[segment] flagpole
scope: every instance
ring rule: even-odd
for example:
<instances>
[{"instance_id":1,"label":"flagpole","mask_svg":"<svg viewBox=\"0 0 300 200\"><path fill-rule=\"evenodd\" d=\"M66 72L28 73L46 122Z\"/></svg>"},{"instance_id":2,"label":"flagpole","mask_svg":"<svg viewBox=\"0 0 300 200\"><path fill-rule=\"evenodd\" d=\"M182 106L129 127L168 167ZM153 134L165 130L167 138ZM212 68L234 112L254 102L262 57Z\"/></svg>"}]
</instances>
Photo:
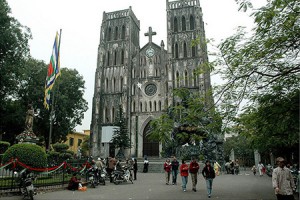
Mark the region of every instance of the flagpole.
<instances>
[{"instance_id":1,"label":"flagpole","mask_svg":"<svg viewBox=\"0 0 300 200\"><path fill-rule=\"evenodd\" d=\"M55 102L55 90L50 91L52 92L52 96L50 118L50 125L49 136L48 147L48 151L52 150L51 149L50 146L51 148L52 139L53 125L53 121L55 114L54 106ZM60 59L60 47L61 37L62 29L60 29L59 39L58 50L59 48L58 55L58 59Z\"/></svg>"}]
</instances>

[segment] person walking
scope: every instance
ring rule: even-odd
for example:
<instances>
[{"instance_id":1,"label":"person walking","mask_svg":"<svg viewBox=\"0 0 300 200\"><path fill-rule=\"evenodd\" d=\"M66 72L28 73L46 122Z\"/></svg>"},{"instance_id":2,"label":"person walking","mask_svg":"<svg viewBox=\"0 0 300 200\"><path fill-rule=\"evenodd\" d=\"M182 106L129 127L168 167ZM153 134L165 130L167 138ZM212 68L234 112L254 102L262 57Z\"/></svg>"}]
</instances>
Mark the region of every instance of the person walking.
<instances>
[{"instance_id":1,"label":"person walking","mask_svg":"<svg viewBox=\"0 0 300 200\"><path fill-rule=\"evenodd\" d=\"M137 172L138 168L137 164L137 160L138 159L134 158L133 166L134 176L134 180L137 180Z\"/></svg>"},{"instance_id":2,"label":"person walking","mask_svg":"<svg viewBox=\"0 0 300 200\"><path fill-rule=\"evenodd\" d=\"M291 173L289 169L285 166L285 162L284 158L280 157L279 156L276 160L278 167L273 170L272 177L272 184L276 194L277 200L294 200L293 191L294 189L295 191L295 185L292 174Z\"/></svg>"},{"instance_id":3,"label":"person walking","mask_svg":"<svg viewBox=\"0 0 300 200\"><path fill-rule=\"evenodd\" d=\"M212 186L213 180L215 177L215 172L212 166L211 165L209 160L208 159L205 163L205 165L202 171L202 173L203 177L206 179L207 193L209 199L211 196L212 190Z\"/></svg>"},{"instance_id":4,"label":"person walking","mask_svg":"<svg viewBox=\"0 0 300 200\"><path fill-rule=\"evenodd\" d=\"M182 178L182 188L185 193L186 191L186 186L188 182L188 173L189 167L185 162L185 160L182 160L182 164L180 166L180 174Z\"/></svg>"},{"instance_id":5,"label":"person walking","mask_svg":"<svg viewBox=\"0 0 300 200\"><path fill-rule=\"evenodd\" d=\"M179 165L179 163L174 155L172 162L171 161L172 171L172 184L175 185L177 184L177 177Z\"/></svg>"},{"instance_id":6,"label":"person walking","mask_svg":"<svg viewBox=\"0 0 300 200\"><path fill-rule=\"evenodd\" d=\"M197 162L195 156L192 160L192 161L189 166L189 170L191 175L192 183L192 189L195 193L196 191L197 180L197 176L199 169L199 164Z\"/></svg>"},{"instance_id":7,"label":"person walking","mask_svg":"<svg viewBox=\"0 0 300 200\"><path fill-rule=\"evenodd\" d=\"M218 177L219 175L219 171L221 168L220 164L216 161L215 161L213 166L215 171L215 173Z\"/></svg>"},{"instance_id":8,"label":"person walking","mask_svg":"<svg viewBox=\"0 0 300 200\"><path fill-rule=\"evenodd\" d=\"M257 172L256 168L256 167L257 166L253 165L252 169L251 169L254 175L256 175L256 170Z\"/></svg>"},{"instance_id":9,"label":"person walking","mask_svg":"<svg viewBox=\"0 0 300 200\"><path fill-rule=\"evenodd\" d=\"M258 168L259 174L261 176L263 176L263 170L264 166L261 161L260 161L257 168Z\"/></svg>"},{"instance_id":10,"label":"person walking","mask_svg":"<svg viewBox=\"0 0 300 200\"><path fill-rule=\"evenodd\" d=\"M148 162L147 157L145 157L144 160L144 165L143 172L146 173L148 172L149 160Z\"/></svg>"},{"instance_id":11,"label":"person walking","mask_svg":"<svg viewBox=\"0 0 300 200\"><path fill-rule=\"evenodd\" d=\"M112 172L114 171L117 164L117 160L113 157L115 156L113 156L109 158L108 163L107 173L108 173L110 178L110 182L113 182Z\"/></svg>"},{"instance_id":12,"label":"person walking","mask_svg":"<svg viewBox=\"0 0 300 200\"><path fill-rule=\"evenodd\" d=\"M170 162L170 159L166 159L166 162L164 164L165 175L166 181L166 185L169 185L170 178L170 174L171 172L172 166Z\"/></svg>"}]
</instances>

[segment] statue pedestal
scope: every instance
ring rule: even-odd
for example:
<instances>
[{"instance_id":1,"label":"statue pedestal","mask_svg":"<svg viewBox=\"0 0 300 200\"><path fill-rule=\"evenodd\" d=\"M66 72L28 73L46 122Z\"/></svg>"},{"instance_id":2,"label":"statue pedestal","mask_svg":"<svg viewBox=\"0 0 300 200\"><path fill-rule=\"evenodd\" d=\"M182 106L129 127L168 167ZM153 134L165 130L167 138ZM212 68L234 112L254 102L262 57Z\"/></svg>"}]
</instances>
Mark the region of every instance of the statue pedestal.
<instances>
[{"instance_id":1,"label":"statue pedestal","mask_svg":"<svg viewBox=\"0 0 300 200\"><path fill-rule=\"evenodd\" d=\"M36 144L39 140L35 134L31 131L26 130L24 131L15 138L18 140L18 143L23 143Z\"/></svg>"}]
</instances>

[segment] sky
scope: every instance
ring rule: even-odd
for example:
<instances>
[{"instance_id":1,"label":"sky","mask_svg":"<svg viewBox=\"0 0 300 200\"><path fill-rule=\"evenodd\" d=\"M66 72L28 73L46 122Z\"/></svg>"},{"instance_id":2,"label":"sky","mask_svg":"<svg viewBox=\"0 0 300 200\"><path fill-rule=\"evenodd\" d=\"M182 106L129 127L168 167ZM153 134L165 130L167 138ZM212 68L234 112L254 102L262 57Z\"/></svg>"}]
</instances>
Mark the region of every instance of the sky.
<instances>
[{"instance_id":1,"label":"sky","mask_svg":"<svg viewBox=\"0 0 300 200\"><path fill-rule=\"evenodd\" d=\"M85 92L84 97L87 102L89 108L85 114L81 125L76 126L76 131L80 132L90 129L91 118L92 114L92 101L94 90L94 79L97 63L97 51L100 39L100 29L102 20L103 12L113 12L119 10L128 9L130 5L133 11L140 22L140 47L142 48L148 41L148 37L144 36L150 25L157 34L152 39L154 43L160 45L161 41L167 42L166 11L166 0L21 0L7 0L8 4L11 9L12 16L18 20L21 24L30 28L33 38L29 43L31 56L36 59L49 63L55 35L61 29L60 63L62 68L76 69L82 75L85 82ZM214 39L216 44L235 33L237 26L246 26L250 30L253 25L253 19L249 17L250 13L238 12L238 6L235 0L200 0L200 5L202 9L205 28L206 38ZM218 84L220 80L217 76L212 78L212 85ZM254 6L261 6L262 0L253 0ZM211 47L208 47L209 52Z\"/></svg>"}]
</instances>

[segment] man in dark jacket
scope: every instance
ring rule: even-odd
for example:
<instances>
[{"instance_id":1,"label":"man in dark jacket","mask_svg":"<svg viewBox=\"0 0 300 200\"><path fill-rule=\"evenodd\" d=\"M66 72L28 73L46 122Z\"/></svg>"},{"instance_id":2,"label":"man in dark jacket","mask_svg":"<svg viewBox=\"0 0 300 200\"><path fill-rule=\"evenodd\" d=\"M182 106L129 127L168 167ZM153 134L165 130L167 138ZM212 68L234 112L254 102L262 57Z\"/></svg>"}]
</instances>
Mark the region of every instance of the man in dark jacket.
<instances>
[{"instance_id":1,"label":"man in dark jacket","mask_svg":"<svg viewBox=\"0 0 300 200\"><path fill-rule=\"evenodd\" d=\"M172 182L173 186L175 184L176 186L177 182L177 177L179 165L179 163L176 158L174 155L173 160L171 163L172 169Z\"/></svg>"},{"instance_id":2,"label":"man in dark jacket","mask_svg":"<svg viewBox=\"0 0 300 200\"><path fill-rule=\"evenodd\" d=\"M191 175L192 183L192 189L195 193L196 191L197 180L197 176L199 169L199 164L197 162L195 156L189 166L189 170Z\"/></svg>"},{"instance_id":3,"label":"man in dark jacket","mask_svg":"<svg viewBox=\"0 0 300 200\"><path fill-rule=\"evenodd\" d=\"M203 169L202 172L203 177L206 179L206 183L207 189L208 198L212 197L211 196L212 190L212 186L213 180L215 177L215 173L214 169L211 165L209 160L207 160Z\"/></svg>"}]
</instances>

